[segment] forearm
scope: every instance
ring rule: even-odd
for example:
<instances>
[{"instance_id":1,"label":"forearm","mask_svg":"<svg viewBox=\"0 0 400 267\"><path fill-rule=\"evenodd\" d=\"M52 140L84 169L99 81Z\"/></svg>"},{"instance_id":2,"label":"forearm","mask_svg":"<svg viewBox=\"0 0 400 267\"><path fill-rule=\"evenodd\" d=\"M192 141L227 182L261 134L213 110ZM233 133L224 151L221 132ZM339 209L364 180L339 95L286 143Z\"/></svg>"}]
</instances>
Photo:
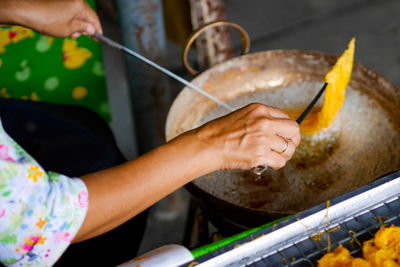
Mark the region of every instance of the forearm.
<instances>
[{"instance_id":1,"label":"forearm","mask_svg":"<svg viewBox=\"0 0 400 267\"><path fill-rule=\"evenodd\" d=\"M201 141L197 139L195 130L179 138L144 155L135 160L114 168L88 175L82 178L88 187L89 195L89 208L84 222L73 242L78 242L99 235L112 229L128 220L152 205L159 200L194 179L215 170L218 164L214 158L215 153L210 153Z\"/></svg>"},{"instance_id":2,"label":"forearm","mask_svg":"<svg viewBox=\"0 0 400 267\"><path fill-rule=\"evenodd\" d=\"M167 195L195 178L220 169L248 169L260 165L266 165L274 169L282 168L293 154L300 141L300 133L298 123L288 119L288 115L277 109L259 104L251 104L235 112L208 123L183 135L135 160L114 168L82 177L89 191L89 208L84 222L74 241L78 242L105 233L133 217ZM285 153L281 152L286 143Z\"/></svg>"},{"instance_id":3,"label":"forearm","mask_svg":"<svg viewBox=\"0 0 400 267\"><path fill-rule=\"evenodd\" d=\"M16 25L20 25L28 27L36 25L35 21L41 21L45 19L46 9L46 5L43 1L39 2L40 1L15 0L0 0L1 7L0 10L0 24Z\"/></svg>"},{"instance_id":4,"label":"forearm","mask_svg":"<svg viewBox=\"0 0 400 267\"><path fill-rule=\"evenodd\" d=\"M26 8L26 4L28 4L24 1L14 0L0 0L0 6L1 4L0 13L0 24L15 25L26 25L26 22L23 16L23 12Z\"/></svg>"}]
</instances>

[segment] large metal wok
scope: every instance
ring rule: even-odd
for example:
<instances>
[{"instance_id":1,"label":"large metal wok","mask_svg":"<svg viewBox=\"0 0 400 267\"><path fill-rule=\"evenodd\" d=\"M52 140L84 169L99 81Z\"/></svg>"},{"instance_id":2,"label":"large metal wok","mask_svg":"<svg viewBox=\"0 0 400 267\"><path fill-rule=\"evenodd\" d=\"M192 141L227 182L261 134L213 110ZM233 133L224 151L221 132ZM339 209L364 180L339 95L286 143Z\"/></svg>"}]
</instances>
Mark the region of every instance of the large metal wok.
<instances>
[{"instance_id":1,"label":"large metal wok","mask_svg":"<svg viewBox=\"0 0 400 267\"><path fill-rule=\"evenodd\" d=\"M346 99L335 120L329 128L314 135L302 137L302 142L291 161L280 171L267 170L260 178L245 170L219 171L197 179L186 186L189 191L202 208L217 221L225 221L244 229L256 226L281 217L301 211L366 184L385 174L400 169L400 91L386 79L377 73L359 64L354 64L353 74L346 92ZM221 100L237 108L251 102L260 102L289 111L300 111L307 106L323 83L325 75L336 61L338 57L318 52L291 50L275 50L245 55L214 66L196 77L192 82ZM227 113L224 109L190 89L185 88L175 100L169 112L166 125L166 136L168 140L209 120ZM323 96L317 106L322 106Z\"/></svg>"}]
</instances>

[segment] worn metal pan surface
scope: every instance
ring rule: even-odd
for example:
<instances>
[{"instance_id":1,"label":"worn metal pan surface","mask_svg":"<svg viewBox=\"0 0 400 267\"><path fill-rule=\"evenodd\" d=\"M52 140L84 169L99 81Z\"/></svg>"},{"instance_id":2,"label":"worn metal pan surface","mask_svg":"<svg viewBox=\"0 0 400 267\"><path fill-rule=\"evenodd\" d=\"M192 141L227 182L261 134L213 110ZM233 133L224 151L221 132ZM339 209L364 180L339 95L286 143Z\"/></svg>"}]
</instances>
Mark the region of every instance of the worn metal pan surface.
<instances>
[{"instance_id":1,"label":"worn metal pan surface","mask_svg":"<svg viewBox=\"0 0 400 267\"><path fill-rule=\"evenodd\" d=\"M302 141L291 161L282 169L278 171L268 170L260 178L248 171L239 170L229 171L219 171L199 178L187 185L188 189L201 206L208 212L243 228L255 226L283 216L301 211L366 184L387 173L400 169L400 91L386 79L372 70L355 63L351 80L346 91L346 100L334 121L329 128L314 135L302 136ZM251 102L258 102L274 106L295 114L307 106L324 82L324 77L336 61L338 57L318 52L294 50L275 50L245 55L214 66L196 77L192 82L221 100L237 108L241 107ZM166 125L166 135L167 141L186 131L199 126L209 120L227 113L224 109L185 87L175 100L169 112ZM322 106L323 96L315 107Z\"/></svg>"}]
</instances>

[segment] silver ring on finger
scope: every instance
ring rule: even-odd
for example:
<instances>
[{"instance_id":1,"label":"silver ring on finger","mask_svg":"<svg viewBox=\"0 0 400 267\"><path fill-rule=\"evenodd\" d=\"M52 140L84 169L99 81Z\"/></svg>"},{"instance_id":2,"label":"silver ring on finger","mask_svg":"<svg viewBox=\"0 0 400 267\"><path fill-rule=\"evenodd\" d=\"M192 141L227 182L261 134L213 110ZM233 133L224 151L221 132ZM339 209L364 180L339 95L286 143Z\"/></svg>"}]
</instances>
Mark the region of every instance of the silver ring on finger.
<instances>
[{"instance_id":1,"label":"silver ring on finger","mask_svg":"<svg viewBox=\"0 0 400 267\"><path fill-rule=\"evenodd\" d=\"M282 154L287 150L288 146L288 142L289 141L285 140L285 145L281 152L279 153Z\"/></svg>"}]
</instances>

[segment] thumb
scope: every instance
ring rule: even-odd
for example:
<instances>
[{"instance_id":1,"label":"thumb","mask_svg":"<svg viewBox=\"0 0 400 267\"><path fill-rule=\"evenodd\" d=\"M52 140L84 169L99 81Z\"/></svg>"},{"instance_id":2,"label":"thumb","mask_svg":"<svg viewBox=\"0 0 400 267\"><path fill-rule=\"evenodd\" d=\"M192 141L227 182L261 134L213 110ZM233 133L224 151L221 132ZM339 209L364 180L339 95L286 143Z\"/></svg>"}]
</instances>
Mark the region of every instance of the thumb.
<instances>
[{"instance_id":1,"label":"thumb","mask_svg":"<svg viewBox=\"0 0 400 267\"><path fill-rule=\"evenodd\" d=\"M70 25L70 35L76 33L91 35L92 35L95 33L95 29L93 25L92 24L82 20L76 19L72 21Z\"/></svg>"}]
</instances>

